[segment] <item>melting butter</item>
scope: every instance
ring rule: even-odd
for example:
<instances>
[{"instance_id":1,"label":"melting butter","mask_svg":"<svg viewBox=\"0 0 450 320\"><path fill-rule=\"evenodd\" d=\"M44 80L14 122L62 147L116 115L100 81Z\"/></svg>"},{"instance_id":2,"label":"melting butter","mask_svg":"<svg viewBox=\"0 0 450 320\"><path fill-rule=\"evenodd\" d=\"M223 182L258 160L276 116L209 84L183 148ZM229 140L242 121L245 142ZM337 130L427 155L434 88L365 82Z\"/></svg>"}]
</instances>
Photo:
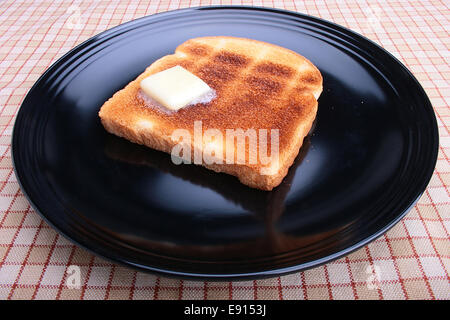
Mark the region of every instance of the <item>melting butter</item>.
<instances>
[{"instance_id":1,"label":"melting butter","mask_svg":"<svg viewBox=\"0 0 450 320\"><path fill-rule=\"evenodd\" d=\"M198 77L179 65L154 74L142 80L140 84L141 90L149 97L167 109L174 111L178 110L189 105L200 103L209 103L215 96L215 91L208 86L205 82Z\"/></svg>"}]
</instances>

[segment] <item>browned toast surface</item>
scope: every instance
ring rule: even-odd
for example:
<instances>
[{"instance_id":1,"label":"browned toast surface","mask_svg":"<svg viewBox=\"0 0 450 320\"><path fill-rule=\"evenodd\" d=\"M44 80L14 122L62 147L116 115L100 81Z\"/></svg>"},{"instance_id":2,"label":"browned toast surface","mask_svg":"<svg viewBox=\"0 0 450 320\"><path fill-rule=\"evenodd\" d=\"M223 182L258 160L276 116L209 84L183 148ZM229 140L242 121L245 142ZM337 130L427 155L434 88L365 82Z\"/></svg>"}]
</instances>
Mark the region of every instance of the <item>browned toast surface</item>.
<instances>
[{"instance_id":1,"label":"browned toast surface","mask_svg":"<svg viewBox=\"0 0 450 320\"><path fill-rule=\"evenodd\" d=\"M176 143L169 138L175 129L185 129L193 133L194 121L201 120L203 129L218 129L224 131L228 129L279 129L279 141L280 167L272 176L260 176L259 171L261 166L257 164L236 165L222 164L203 165L210 169L236 175L242 183L268 191L279 184L298 153L299 149L315 118L317 110L317 99L322 90L322 76L316 67L304 57L290 50L274 45L254 40L229 37L204 37L189 40L177 47L175 53L164 57L154 62L140 75L123 89L114 94L102 107L99 114L103 124L108 131L132 141L169 153ZM176 112L164 112L157 108L148 107L140 94L140 81L150 75L172 67L180 65L200 78L216 91L216 98L209 103L193 105L183 108ZM268 149L270 150L270 139L268 139Z\"/></svg>"}]
</instances>

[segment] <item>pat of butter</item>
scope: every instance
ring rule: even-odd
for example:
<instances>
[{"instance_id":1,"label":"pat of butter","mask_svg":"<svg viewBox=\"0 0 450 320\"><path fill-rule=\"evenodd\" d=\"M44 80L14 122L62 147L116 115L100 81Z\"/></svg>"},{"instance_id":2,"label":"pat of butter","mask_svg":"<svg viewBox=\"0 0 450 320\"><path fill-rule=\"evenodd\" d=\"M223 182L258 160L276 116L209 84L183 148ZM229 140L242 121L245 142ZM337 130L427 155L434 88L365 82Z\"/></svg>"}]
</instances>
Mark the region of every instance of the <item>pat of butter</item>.
<instances>
[{"instance_id":1,"label":"pat of butter","mask_svg":"<svg viewBox=\"0 0 450 320\"><path fill-rule=\"evenodd\" d=\"M196 76L182 67L177 65L177 66L170 68L152 75L142 80L140 84L141 89L149 96L165 107L171 110L178 110L206 95L212 90L206 83Z\"/></svg>"}]
</instances>

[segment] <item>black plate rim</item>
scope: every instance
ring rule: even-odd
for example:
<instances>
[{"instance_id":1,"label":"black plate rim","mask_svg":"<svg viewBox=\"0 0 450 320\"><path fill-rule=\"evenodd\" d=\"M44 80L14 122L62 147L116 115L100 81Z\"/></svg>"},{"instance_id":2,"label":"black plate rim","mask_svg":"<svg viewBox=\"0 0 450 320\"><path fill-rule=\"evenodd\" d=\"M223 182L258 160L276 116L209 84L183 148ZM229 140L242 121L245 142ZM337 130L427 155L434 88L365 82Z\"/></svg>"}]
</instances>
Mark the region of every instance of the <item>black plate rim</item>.
<instances>
[{"instance_id":1,"label":"black plate rim","mask_svg":"<svg viewBox=\"0 0 450 320\"><path fill-rule=\"evenodd\" d=\"M348 28L327 20L306 14L283 9L257 6L233 5L211 5L185 8L156 13L138 18L121 24L101 32L87 39L70 50L55 61L35 82L23 100L17 112L11 135L11 159L15 176L22 192L32 208L40 215L42 219L60 234L73 243L93 254L109 261L129 267L139 271L148 272L163 276L196 280L223 281L236 281L265 278L283 275L314 268L335 260L347 255L375 240L384 234L399 222L416 204L425 191L435 169L439 148L439 136L437 120L433 107L425 91L420 83L407 67L395 56L370 39ZM351 246L322 258L292 266L261 271L231 274L227 273L201 273L183 272L165 269L134 263L118 257L112 257L93 249L80 241L74 239L55 224L38 208L37 204L33 201L24 187L21 177L18 171L15 155L18 151L16 146L15 139L18 130L19 114L23 112L22 107L42 80L61 63L85 46L108 33L114 33L120 29L128 27L143 20L168 15L175 15L198 10L245 10L266 12L292 16L312 21L330 27L338 32L348 33L361 39L382 51L392 59L408 76L416 86L419 94L423 99L424 107L429 109L430 113L433 117L432 135L434 139L433 154L430 155L430 164L423 180L422 187L416 193L415 198L406 209L400 213L391 221L378 231Z\"/></svg>"}]
</instances>

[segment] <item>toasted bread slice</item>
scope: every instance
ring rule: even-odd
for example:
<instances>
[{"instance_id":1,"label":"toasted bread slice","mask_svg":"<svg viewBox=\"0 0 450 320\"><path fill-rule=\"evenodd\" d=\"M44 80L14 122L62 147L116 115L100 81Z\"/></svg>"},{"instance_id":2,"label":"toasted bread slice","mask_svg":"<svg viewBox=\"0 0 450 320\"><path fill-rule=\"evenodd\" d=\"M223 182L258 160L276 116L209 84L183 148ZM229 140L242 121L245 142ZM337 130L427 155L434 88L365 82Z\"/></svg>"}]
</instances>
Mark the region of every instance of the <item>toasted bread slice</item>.
<instances>
[{"instance_id":1,"label":"toasted bread slice","mask_svg":"<svg viewBox=\"0 0 450 320\"><path fill-rule=\"evenodd\" d=\"M114 94L100 109L99 115L106 130L131 141L162 151L170 153L179 142L171 136L176 129L186 129L194 138L194 122L201 121L203 133L209 129L215 129L224 133L228 129L255 129L278 130L279 136L277 144L279 155L276 165L263 163L259 158L255 164L249 161L249 145L246 146L246 163L238 163L230 164L225 161L225 148L216 151L214 155L223 160L212 163L200 163L206 168L236 176L244 185L264 190L271 190L281 183L297 155L304 139L311 127L317 112L317 100L322 91L322 77L318 69L304 57L290 50L268 43L248 39L218 36L191 39L178 46L174 54L163 57L152 64L140 75L123 89ZM211 102L189 106L174 112L167 112L151 105L142 96L139 83L150 75L172 67L179 65L200 78L216 91L216 97ZM205 149L205 144L196 144L194 140L189 142L192 158L196 151ZM269 136L267 140L268 154L275 149ZM235 158L238 150L234 150Z\"/></svg>"}]
</instances>

